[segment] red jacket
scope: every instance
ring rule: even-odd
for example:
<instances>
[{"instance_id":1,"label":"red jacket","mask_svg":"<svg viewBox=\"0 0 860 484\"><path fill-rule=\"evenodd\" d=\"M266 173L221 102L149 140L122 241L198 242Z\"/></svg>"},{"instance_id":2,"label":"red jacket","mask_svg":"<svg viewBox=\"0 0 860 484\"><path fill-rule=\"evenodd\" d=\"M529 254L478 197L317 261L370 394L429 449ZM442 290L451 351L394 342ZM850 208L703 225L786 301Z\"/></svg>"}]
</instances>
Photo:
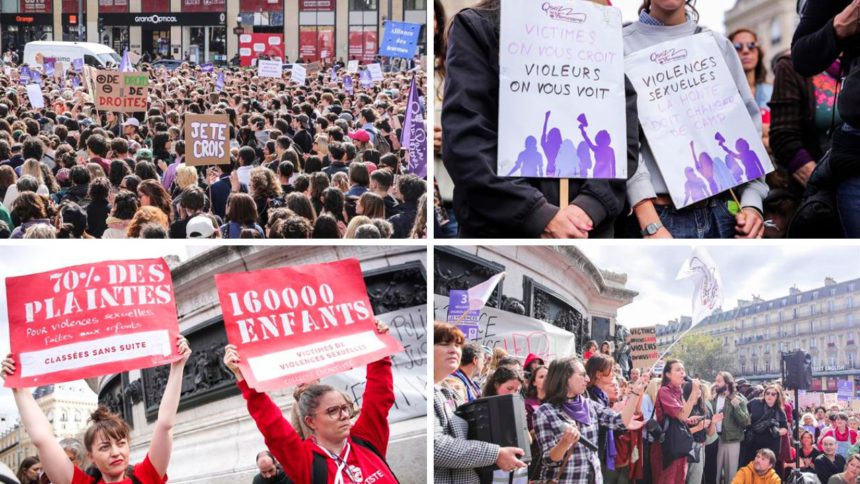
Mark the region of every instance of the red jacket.
<instances>
[{"instance_id":1,"label":"red jacket","mask_svg":"<svg viewBox=\"0 0 860 484\"><path fill-rule=\"evenodd\" d=\"M360 438L370 443L381 455L386 456L389 437L388 414L395 400L391 359L386 357L367 366L367 381L361 404L361 411L348 439L350 451L347 459L348 471L357 477L356 481L368 484L393 484L397 482L385 462L369 449L353 442L352 437ZM313 483L312 468L314 453L324 456L328 465L328 482L333 484L337 471L337 464L325 450L316 445L312 439L302 440L274 402L264 393L256 392L244 381L237 383L248 404L248 410L263 435L267 448L281 464L289 478L296 483ZM344 475L344 482L350 482L349 476Z\"/></svg>"}]
</instances>

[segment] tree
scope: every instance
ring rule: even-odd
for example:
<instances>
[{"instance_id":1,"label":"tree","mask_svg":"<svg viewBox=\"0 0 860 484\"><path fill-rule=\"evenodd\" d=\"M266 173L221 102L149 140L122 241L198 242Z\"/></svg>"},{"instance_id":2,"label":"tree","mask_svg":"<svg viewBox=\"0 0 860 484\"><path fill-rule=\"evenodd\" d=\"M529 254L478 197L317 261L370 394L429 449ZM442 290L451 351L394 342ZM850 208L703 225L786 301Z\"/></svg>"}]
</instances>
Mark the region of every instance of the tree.
<instances>
[{"instance_id":1,"label":"tree","mask_svg":"<svg viewBox=\"0 0 860 484\"><path fill-rule=\"evenodd\" d=\"M728 352L719 339L705 334L688 334L679 341L671 350L668 357L681 360L684 364L687 374L694 377L713 382L718 372L727 371L733 374L737 373L736 354Z\"/></svg>"}]
</instances>

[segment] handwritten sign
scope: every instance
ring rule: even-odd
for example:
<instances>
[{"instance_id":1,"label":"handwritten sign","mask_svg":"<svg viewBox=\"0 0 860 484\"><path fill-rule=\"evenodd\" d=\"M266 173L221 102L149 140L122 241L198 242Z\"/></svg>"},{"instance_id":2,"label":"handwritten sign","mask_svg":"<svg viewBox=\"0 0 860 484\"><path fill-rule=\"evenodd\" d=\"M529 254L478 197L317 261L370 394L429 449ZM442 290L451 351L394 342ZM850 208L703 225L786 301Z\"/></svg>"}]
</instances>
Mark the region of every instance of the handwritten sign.
<instances>
[{"instance_id":1,"label":"handwritten sign","mask_svg":"<svg viewBox=\"0 0 860 484\"><path fill-rule=\"evenodd\" d=\"M358 260L349 259L335 262L231 274L217 274L215 280L223 312L228 341L237 346L242 357L240 365L249 385L259 391L281 388L339 373L403 350L401 344L389 334L380 335L375 331L374 319Z\"/></svg>"},{"instance_id":2,"label":"handwritten sign","mask_svg":"<svg viewBox=\"0 0 860 484\"><path fill-rule=\"evenodd\" d=\"M385 25L385 29L382 42L379 48L379 55L389 57L410 58L414 57L417 49L419 37L421 29L421 24L408 23L404 22L397 22L389 20Z\"/></svg>"},{"instance_id":3,"label":"handwritten sign","mask_svg":"<svg viewBox=\"0 0 860 484\"><path fill-rule=\"evenodd\" d=\"M131 72L123 72L104 70L95 70L93 79L95 86L95 105L100 110L116 112L139 112L146 111L147 107L149 84L149 77L147 73Z\"/></svg>"},{"instance_id":4,"label":"handwritten sign","mask_svg":"<svg viewBox=\"0 0 860 484\"><path fill-rule=\"evenodd\" d=\"M498 157L497 173L502 176L550 178L581 178L626 179L626 108L621 11L581 0L556 0L549 2L522 2L518 0L503 0L501 10Z\"/></svg>"},{"instance_id":5,"label":"handwritten sign","mask_svg":"<svg viewBox=\"0 0 860 484\"><path fill-rule=\"evenodd\" d=\"M276 78L282 77L282 62L278 60L265 60L259 59L257 62L257 74L259 77Z\"/></svg>"},{"instance_id":6,"label":"handwritten sign","mask_svg":"<svg viewBox=\"0 0 860 484\"><path fill-rule=\"evenodd\" d=\"M357 73L359 69L359 61L357 60L349 60L347 64L347 72L353 74L353 73Z\"/></svg>"},{"instance_id":7,"label":"handwritten sign","mask_svg":"<svg viewBox=\"0 0 860 484\"><path fill-rule=\"evenodd\" d=\"M31 275L6 278L6 286L11 348L18 365L18 371L6 380L6 387L28 387L75 380L166 364L177 359L176 342L179 331L170 269L162 259L140 259L79 265Z\"/></svg>"},{"instance_id":8,"label":"handwritten sign","mask_svg":"<svg viewBox=\"0 0 860 484\"><path fill-rule=\"evenodd\" d=\"M375 82L380 82L384 80L384 77L380 63L373 63L367 65L367 70L370 74L371 80Z\"/></svg>"},{"instance_id":9,"label":"handwritten sign","mask_svg":"<svg viewBox=\"0 0 860 484\"><path fill-rule=\"evenodd\" d=\"M712 34L702 33L692 37L666 42L636 52L626 57L627 74L637 93L638 115L650 148L676 207L680 208L711 197L738 185L763 177L774 169L756 128L721 51Z\"/></svg>"},{"instance_id":10,"label":"handwritten sign","mask_svg":"<svg viewBox=\"0 0 860 484\"><path fill-rule=\"evenodd\" d=\"M192 166L216 164L230 164L230 124L228 115L192 114L187 114L185 120L185 140L186 144L185 163Z\"/></svg>"},{"instance_id":11,"label":"handwritten sign","mask_svg":"<svg viewBox=\"0 0 860 484\"><path fill-rule=\"evenodd\" d=\"M649 327L629 328L630 333L627 338L627 343L629 347L633 368L639 368L646 369L650 368L659 357L656 334L656 326Z\"/></svg>"},{"instance_id":12,"label":"handwritten sign","mask_svg":"<svg viewBox=\"0 0 860 484\"><path fill-rule=\"evenodd\" d=\"M33 108L40 109L45 107L45 104L43 94L41 88L38 84L29 84L26 86L26 90L28 97L30 103Z\"/></svg>"},{"instance_id":13,"label":"handwritten sign","mask_svg":"<svg viewBox=\"0 0 860 484\"><path fill-rule=\"evenodd\" d=\"M304 85L306 81L306 76L307 74L305 66L298 64L294 64L292 68L291 75L291 81L295 82L300 85Z\"/></svg>"}]
</instances>

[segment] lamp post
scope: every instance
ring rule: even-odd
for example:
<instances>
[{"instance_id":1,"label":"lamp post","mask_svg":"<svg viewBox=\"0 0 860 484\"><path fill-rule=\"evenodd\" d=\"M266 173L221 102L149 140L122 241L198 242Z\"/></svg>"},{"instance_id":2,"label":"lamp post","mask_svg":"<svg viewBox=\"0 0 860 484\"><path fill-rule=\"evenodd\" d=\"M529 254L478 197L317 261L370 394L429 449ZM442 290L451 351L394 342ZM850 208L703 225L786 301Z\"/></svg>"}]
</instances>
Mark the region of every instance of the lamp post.
<instances>
[{"instance_id":1,"label":"lamp post","mask_svg":"<svg viewBox=\"0 0 860 484\"><path fill-rule=\"evenodd\" d=\"M234 28L234 32L237 36L237 55L241 56L240 52L241 48L241 34L243 33L242 22L242 16L239 14L237 14L236 19L236 27Z\"/></svg>"}]
</instances>

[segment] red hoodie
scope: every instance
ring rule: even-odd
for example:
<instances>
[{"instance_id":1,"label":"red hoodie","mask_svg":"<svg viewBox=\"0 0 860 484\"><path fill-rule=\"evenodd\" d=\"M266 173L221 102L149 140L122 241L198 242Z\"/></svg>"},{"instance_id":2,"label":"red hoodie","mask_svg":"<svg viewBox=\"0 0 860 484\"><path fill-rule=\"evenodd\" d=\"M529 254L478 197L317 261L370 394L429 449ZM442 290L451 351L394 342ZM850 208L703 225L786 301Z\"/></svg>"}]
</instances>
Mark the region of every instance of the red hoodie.
<instances>
[{"instance_id":1,"label":"red hoodie","mask_svg":"<svg viewBox=\"0 0 860 484\"><path fill-rule=\"evenodd\" d=\"M391 359L386 357L367 366L367 379L359 416L351 431L348 441L350 451L344 471L344 482L361 482L365 484L396 484L396 479L383 461L369 449L353 442L352 436L370 442L381 455L386 456L389 436L388 414L395 400ZM302 440L281 413L280 408L264 393L255 392L244 380L237 384L248 403L248 410L263 435L267 447L281 464L289 478L296 483L313 483L312 468L314 453L324 456L328 465L328 482L333 484L337 474L338 464L329 455L327 451L316 445L312 439ZM346 451L346 446L341 454L341 459Z\"/></svg>"}]
</instances>

